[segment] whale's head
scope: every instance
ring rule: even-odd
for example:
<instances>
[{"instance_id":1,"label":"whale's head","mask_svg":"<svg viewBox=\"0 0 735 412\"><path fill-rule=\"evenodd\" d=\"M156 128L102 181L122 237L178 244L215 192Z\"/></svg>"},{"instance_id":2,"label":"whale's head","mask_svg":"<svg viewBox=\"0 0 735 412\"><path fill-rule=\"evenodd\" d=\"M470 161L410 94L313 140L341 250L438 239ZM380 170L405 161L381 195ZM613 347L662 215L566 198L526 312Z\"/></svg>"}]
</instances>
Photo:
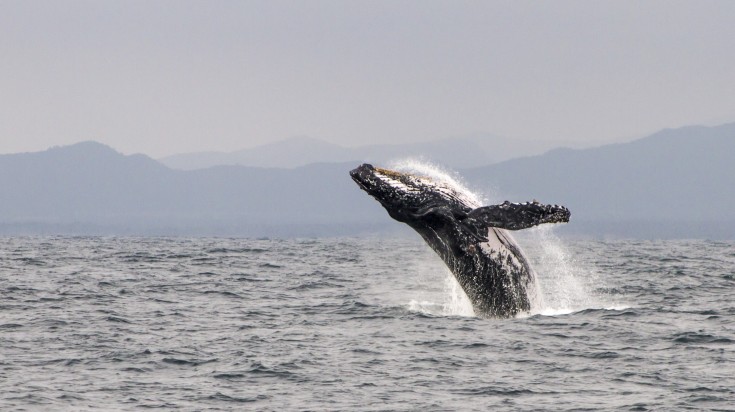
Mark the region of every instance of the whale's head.
<instances>
[{"instance_id":1,"label":"whale's head","mask_svg":"<svg viewBox=\"0 0 735 412\"><path fill-rule=\"evenodd\" d=\"M427 177L375 167L369 164L364 164L350 171L351 178L365 191L381 203L391 217L399 221L409 223L430 210L434 210L445 207L455 213L465 214L474 209L462 195L451 187L441 182L437 182Z\"/></svg>"}]
</instances>

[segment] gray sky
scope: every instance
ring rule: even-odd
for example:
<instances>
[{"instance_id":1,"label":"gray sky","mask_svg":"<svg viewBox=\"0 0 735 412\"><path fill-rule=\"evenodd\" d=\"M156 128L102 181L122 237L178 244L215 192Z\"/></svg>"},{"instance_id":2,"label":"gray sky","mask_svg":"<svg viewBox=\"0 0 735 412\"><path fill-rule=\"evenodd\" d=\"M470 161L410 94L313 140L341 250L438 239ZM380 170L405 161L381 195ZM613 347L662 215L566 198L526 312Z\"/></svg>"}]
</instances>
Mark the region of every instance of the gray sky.
<instances>
[{"instance_id":1,"label":"gray sky","mask_svg":"<svg viewBox=\"0 0 735 412\"><path fill-rule=\"evenodd\" d=\"M98 140L126 153L141 152L156 156L200 150L235 150L303 134L350 146L372 143L420 141L483 132L519 139L570 140L592 143L627 140L664 128L695 124L717 124L735 120L735 1L567 1L563 2L401 1L14 1L0 0L0 153L31 151L87 140Z\"/></svg>"}]
</instances>

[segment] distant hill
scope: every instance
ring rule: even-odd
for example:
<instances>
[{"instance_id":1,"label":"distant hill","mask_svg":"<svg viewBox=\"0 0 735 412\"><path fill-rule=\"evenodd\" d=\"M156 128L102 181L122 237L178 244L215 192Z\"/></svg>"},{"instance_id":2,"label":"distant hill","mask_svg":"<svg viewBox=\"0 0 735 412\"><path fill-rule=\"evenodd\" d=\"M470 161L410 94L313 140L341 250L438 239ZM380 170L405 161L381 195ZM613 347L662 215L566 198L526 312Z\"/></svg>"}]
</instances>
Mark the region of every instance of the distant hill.
<instances>
[{"instance_id":1,"label":"distant hill","mask_svg":"<svg viewBox=\"0 0 735 412\"><path fill-rule=\"evenodd\" d=\"M138 234L231 235L262 236L309 236L350 234L389 230L388 223L354 186L347 173L353 164L316 164L294 170L251 168L236 166L225 166L193 171L175 171L144 155L125 156L100 143L87 142L40 152L0 156L0 192L4 193L0 206L0 233Z\"/></svg>"},{"instance_id":2,"label":"distant hill","mask_svg":"<svg viewBox=\"0 0 735 412\"><path fill-rule=\"evenodd\" d=\"M359 190L347 173L357 162L313 164L292 169L221 166L190 171L174 170L144 155L125 156L99 143L87 142L35 153L0 155L0 234L216 235L221 236L329 236L379 232L410 233L405 226L391 220L379 204ZM471 187L479 189L494 201L536 200L567 205L572 211L572 223L561 226L559 232L587 236L611 236L647 238L669 237L735 239L735 184L735 123L716 127L691 127L663 131L633 142L582 150L560 149L541 155L458 171Z\"/></svg>"},{"instance_id":3,"label":"distant hill","mask_svg":"<svg viewBox=\"0 0 735 412\"><path fill-rule=\"evenodd\" d=\"M309 137L298 137L235 152L202 152L174 155L159 159L160 162L174 169L191 170L224 165L235 165L272 168L293 168L315 163L356 162L372 162L382 164L408 157L420 158L453 168L458 168L482 166L517 157L539 154L558 146L560 142L520 142L516 140L501 138L485 134L466 136L421 143L386 145L367 145L355 148L347 148Z\"/></svg>"},{"instance_id":4,"label":"distant hill","mask_svg":"<svg viewBox=\"0 0 735 412\"><path fill-rule=\"evenodd\" d=\"M667 129L645 138L628 143L610 145L584 150L558 149L540 156L513 160L490 166L465 170L461 173L474 186L510 199L537 199L544 202L562 203L570 207L574 221L581 231L637 236L655 233L668 237L698 237L735 238L735 123L714 127L687 127L673 130ZM569 225L568 230L573 230L575 225Z\"/></svg>"}]
</instances>

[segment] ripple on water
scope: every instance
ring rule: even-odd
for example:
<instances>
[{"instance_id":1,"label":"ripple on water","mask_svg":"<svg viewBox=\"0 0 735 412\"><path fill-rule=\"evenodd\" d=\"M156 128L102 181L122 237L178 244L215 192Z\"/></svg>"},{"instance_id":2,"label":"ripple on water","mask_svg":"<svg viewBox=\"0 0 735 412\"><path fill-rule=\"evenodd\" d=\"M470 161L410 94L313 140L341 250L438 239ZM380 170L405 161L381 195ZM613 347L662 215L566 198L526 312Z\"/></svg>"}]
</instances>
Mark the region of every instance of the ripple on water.
<instances>
[{"instance_id":1,"label":"ripple on water","mask_svg":"<svg viewBox=\"0 0 735 412\"><path fill-rule=\"evenodd\" d=\"M729 295L734 265L733 243L683 242L562 241L547 233L532 234L522 241L543 285L544 304L518 319L479 319L466 309L466 297L452 282L442 262L418 239L311 239L307 240L76 238L2 238L0 250L0 410L137 410L147 408L190 410L647 410L729 410L735 397L735 333L729 322L735 310Z\"/></svg>"}]
</instances>

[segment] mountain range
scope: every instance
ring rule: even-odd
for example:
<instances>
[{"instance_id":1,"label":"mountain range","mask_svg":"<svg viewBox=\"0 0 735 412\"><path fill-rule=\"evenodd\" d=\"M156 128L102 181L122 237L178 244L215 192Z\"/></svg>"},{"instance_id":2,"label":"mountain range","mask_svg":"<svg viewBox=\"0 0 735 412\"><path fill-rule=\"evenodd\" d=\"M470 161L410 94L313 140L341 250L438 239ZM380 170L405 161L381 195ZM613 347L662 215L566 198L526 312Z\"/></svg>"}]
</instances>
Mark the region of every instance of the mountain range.
<instances>
[{"instance_id":1,"label":"mountain range","mask_svg":"<svg viewBox=\"0 0 735 412\"><path fill-rule=\"evenodd\" d=\"M357 193L345 171L351 164L314 164L291 170L222 166L191 171L173 170L144 155L125 156L106 146L92 141L53 149L42 152L0 156L0 189L4 195L0 206L0 233L167 235L232 235L307 236L352 233L374 222L370 218L370 204Z\"/></svg>"},{"instance_id":2,"label":"mountain range","mask_svg":"<svg viewBox=\"0 0 735 412\"><path fill-rule=\"evenodd\" d=\"M360 190L350 179L347 172L356 165L355 161L311 164L288 169L238 166L218 166L194 170L176 170L144 155L122 155L111 148L93 141L38 152L0 155L0 234L210 235L223 236L332 236L371 233L405 233L405 226L391 220L377 202ZM735 214L731 211L735 201L735 124L714 127L689 127L663 131L632 142L585 149L555 149L539 155L457 170L468 186L485 195L489 202L538 200L547 203L562 203L572 209L572 222L559 228L560 234L644 238L673 237L735 239Z\"/></svg>"},{"instance_id":3,"label":"mountain range","mask_svg":"<svg viewBox=\"0 0 735 412\"><path fill-rule=\"evenodd\" d=\"M395 160L410 157L441 164L455 169L482 166L518 157L540 154L560 145L574 145L570 142L534 141L521 141L503 138L487 134L475 134L464 136L420 143L372 145L349 148L308 137L296 137L248 149L232 152L203 152L180 154L158 159L161 163L174 169L191 170L226 165L273 168L293 168L315 163L340 162L367 162L385 164Z\"/></svg>"},{"instance_id":4,"label":"mountain range","mask_svg":"<svg viewBox=\"0 0 735 412\"><path fill-rule=\"evenodd\" d=\"M573 223L568 230L633 237L690 237L735 238L735 123L714 127L697 126L663 130L650 136L628 143L608 145L584 150L557 149L540 156L518 159L493 165L461 171L462 175L476 187L487 193L498 193L510 199L537 199L543 202L565 204L572 210Z\"/></svg>"}]
</instances>

